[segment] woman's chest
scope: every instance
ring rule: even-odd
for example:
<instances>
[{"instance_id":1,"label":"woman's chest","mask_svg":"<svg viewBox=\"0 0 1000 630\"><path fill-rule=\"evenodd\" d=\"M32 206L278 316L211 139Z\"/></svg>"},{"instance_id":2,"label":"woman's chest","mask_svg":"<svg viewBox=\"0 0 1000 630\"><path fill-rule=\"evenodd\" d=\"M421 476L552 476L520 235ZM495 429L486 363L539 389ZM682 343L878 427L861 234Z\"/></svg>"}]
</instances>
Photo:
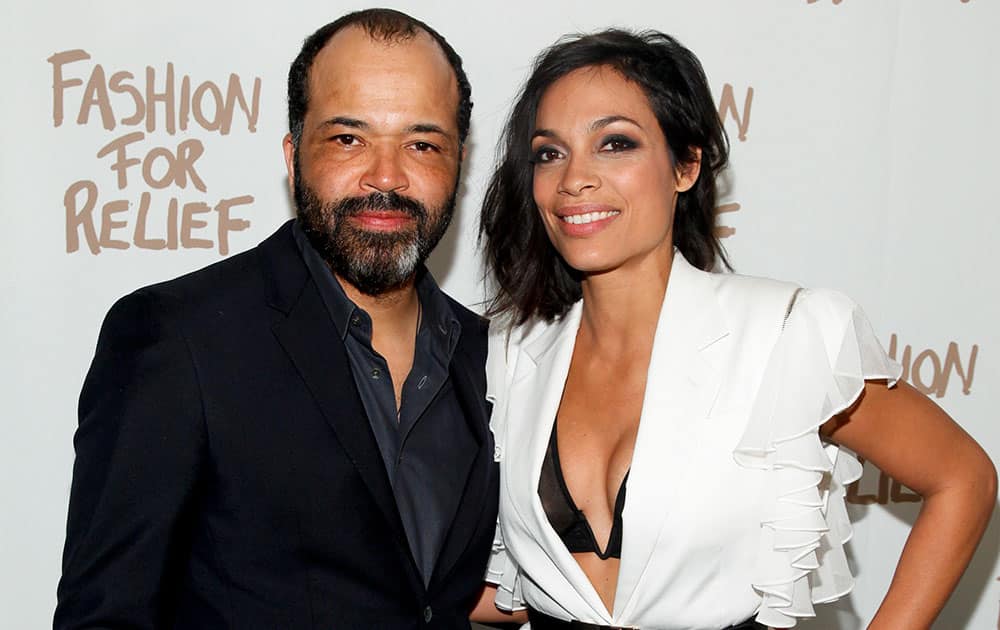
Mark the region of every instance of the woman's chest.
<instances>
[{"instance_id":1,"label":"woman's chest","mask_svg":"<svg viewBox=\"0 0 1000 630\"><path fill-rule=\"evenodd\" d=\"M759 532L763 506L767 505L770 494L765 485L766 474L739 466L732 455L745 431L749 416L748 408L725 404L719 412L704 416L691 415L684 407L652 410L644 409L632 443L624 511L624 545L628 548L630 536L648 539L665 537L683 541L686 549L719 547L736 538ZM504 479L502 500L509 511L530 521L539 516L538 481L550 431L515 422L507 436L506 456L501 463ZM568 436L560 435L559 447L567 480L601 478L609 489L625 475L610 475L609 450L586 439L574 445ZM588 465L596 472L584 473Z\"/></svg>"}]
</instances>

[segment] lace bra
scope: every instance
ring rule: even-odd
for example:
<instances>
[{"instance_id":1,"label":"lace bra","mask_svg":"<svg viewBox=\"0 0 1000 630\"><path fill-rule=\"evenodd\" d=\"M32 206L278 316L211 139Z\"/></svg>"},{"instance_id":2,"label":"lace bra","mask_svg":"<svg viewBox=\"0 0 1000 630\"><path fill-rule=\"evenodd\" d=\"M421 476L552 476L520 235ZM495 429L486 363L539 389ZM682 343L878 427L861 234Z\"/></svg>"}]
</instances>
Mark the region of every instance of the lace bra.
<instances>
[{"instance_id":1,"label":"lace bra","mask_svg":"<svg viewBox=\"0 0 1000 630\"><path fill-rule=\"evenodd\" d=\"M550 523L570 553L593 552L602 560L621 557L622 534L623 524L622 514L624 507L628 472L623 479L616 497L613 515L613 522L606 549L602 552L584 513L578 509L569 491L562 473L557 444L556 422L554 422L539 480L538 493L545 513Z\"/></svg>"}]
</instances>

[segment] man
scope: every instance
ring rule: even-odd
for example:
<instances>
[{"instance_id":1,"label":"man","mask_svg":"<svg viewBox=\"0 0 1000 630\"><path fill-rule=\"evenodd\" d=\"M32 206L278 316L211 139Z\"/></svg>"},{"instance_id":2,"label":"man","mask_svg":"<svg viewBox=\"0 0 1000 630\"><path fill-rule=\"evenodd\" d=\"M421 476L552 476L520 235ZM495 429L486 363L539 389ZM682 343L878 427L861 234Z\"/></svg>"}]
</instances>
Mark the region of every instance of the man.
<instances>
[{"instance_id":1,"label":"man","mask_svg":"<svg viewBox=\"0 0 1000 630\"><path fill-rule=\"evenodd\" d=\"M369 10L343 16L307 39L289 74L289 133L283 144L298 215L255 249L176 280L139 290L110 309L81 396L74 474L55 628L463 628L482 582L496 518L497 476L484 399L485 321L442 294L422 264L451 219L471 107L468 82L453 48L429 26L393 10Z\"/></svg>"}]
</instances>

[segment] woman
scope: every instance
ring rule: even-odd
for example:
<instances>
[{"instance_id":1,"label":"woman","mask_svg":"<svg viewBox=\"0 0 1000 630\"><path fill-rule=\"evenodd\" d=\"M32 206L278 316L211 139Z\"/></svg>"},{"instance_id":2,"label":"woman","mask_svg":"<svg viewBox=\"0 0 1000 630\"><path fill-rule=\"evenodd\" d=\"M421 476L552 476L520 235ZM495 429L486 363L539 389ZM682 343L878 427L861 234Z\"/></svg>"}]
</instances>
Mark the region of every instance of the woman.
<instances>
[{"instance_id":1,"label":"woman","mask_svg":"<svg viewBox=\"0 0 1000 630\"><path fill-rule=\"evenodd\" d=\"M860 309L841 294L711 271L729 265L714 234L715 178L727 162L727 145L702 68L691 52L662 33L613 30L563 41L543 53L513 110L498 170L486 194L481 227L488 265L498 284L487 373L501 482L500 524L487 592L476 613L480 619L495 606L509 611L527 607L533 630L568 627L719 628L788 627L813 614L812 603L836 600L853 586L842 546L851 533L843 501L844 487L860 475L860 465L837 445L853 450L922 495L925 502L872 628L925 628L934 620L968 562L985 527L996 495L996 473L986 454L931 401L900 381L900 368L885 355Z\"/></svg>"}]
</instances>

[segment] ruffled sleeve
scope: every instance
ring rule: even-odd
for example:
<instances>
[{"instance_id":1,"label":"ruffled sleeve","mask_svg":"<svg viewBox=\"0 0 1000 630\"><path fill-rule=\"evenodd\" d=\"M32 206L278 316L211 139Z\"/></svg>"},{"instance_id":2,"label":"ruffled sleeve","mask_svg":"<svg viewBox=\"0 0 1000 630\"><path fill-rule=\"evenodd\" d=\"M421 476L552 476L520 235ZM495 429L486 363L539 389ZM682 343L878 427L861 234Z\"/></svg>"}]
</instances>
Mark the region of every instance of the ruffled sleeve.
<instances>
[{"instance_id":1,"label":"ruffled sleeve","mask_svg":"<svg viewBox=\"0 0 1000 630\"><path fill-rule=\"evenodd\" d=\"M862 467L852 454L820 439L818 428L830 418L850 407L862 393L865 380L885 380L894 386L902 369L886 355L862 310L848 298L833 291L813 290L800 293L769 358L745 433L733 454L738 464L749 468L767 470L771 478L752 586L763 597L756 621L778 629L795 626L797 618L814 616L813 604L836 600L850 591L854 582L843 547L852 534L844 501L846 486L861 477Z\"/></svg>"},{"instance_id":2,"label":"ruffled sleeve","mask_svg":"<svg viewBox=\"0 0 1000 630\"><path fill-rule=\"evenodd\" d=\"M504 543L501 526L498 518L490 559L488 563L485 581L497 586L495 605L502 610L511 611L524 610L525 606L521 590L520 573L519 567L510 555Z\"/></svg>"},{"instance_id":3,"label":"ruffled sleeve","mask_svg":"<svg viewBox=\"0 0 1000 630\"><path fill-rule=\"evenodd\" d=\"M489 425L494 437L494 460L502 463L506 440L506 421L509 393L517 347L511 344L511 336L508 328L491 321L486 372L487 380L486 398L493 406ZM521 591L519 567L510 554L504 542L501 520L503 509L501 505L501 516L497 522L494 539L485 577L485 581L497 586L495 603L498 608L509 611L523 610L525 606Z\"/></svg>"},{"instance_id":4,"label":"ruffled sleeve","mask_svg":"<svg viewBox=\"0 0 1000 630\"><path fill-rule=\"evenodd\" d=\"M508 355L517 352L510 344L510 329L495 320L490 323L488 339L488 350L486 366L486 398L492 405L492 409L489 427L494 437L495 448L494 458L498 463L502 458L502 451L505 444L507 406L508 400L507 393L510 389L513 360Z\"/></svg>"}]
</instances>

